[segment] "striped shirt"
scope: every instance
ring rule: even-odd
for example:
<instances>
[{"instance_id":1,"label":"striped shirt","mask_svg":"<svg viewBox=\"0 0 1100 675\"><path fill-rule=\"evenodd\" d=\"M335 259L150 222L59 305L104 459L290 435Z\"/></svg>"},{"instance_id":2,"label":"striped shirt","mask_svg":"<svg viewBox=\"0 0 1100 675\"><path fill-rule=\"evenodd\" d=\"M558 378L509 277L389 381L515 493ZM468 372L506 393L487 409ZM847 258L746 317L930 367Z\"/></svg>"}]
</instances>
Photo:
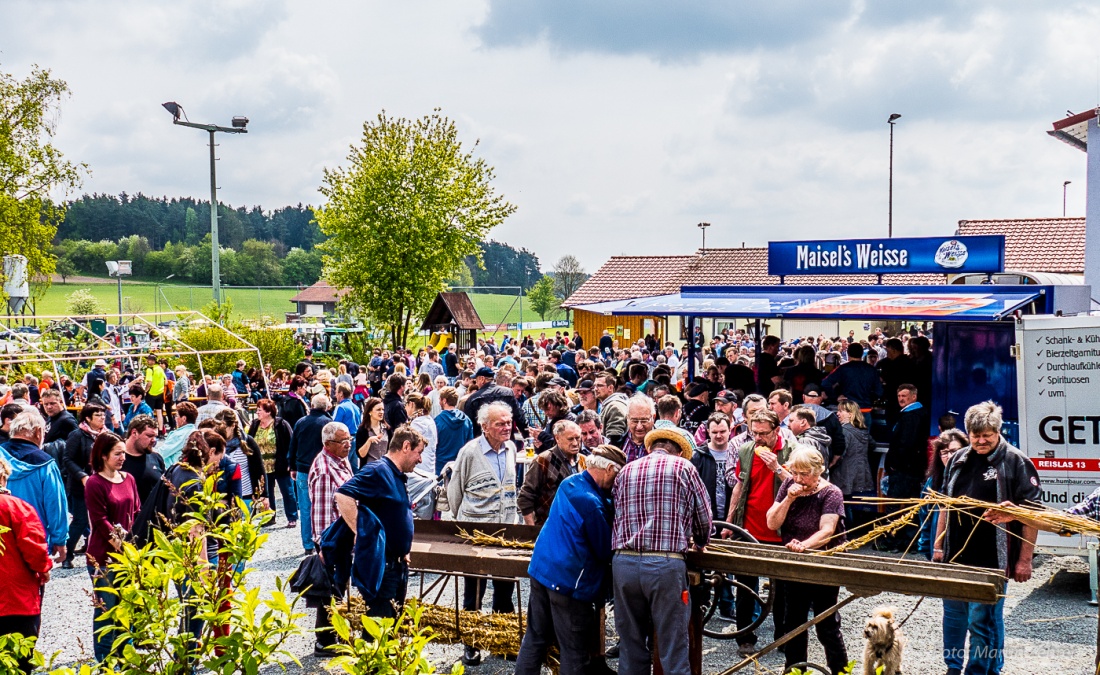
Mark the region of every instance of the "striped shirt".
<instances>
[{"instance_id":1,"label":"striped shirt","mask_svg":"<svg viewBox=\"0 0 1100 675\"><path fill-rule=\"evenodd\" d=\"M616 550L653 551L683 553L693 544L703 547L709 540L712 525L710 502L704 485L694 466L687 460L659 451L626 465L617 478L614 488L615 516L612 535L612 548Z\"/></svg>"},{"instance_id":2,"label":"striped shirt","mask_svg":"<svg viewBox=\"0 0 1100 675\"><path fill-rule=\"evenodd\" d=\"M317 455L312 464L308 476L308 491L311 504L310 515L313 540L319 542L324 531L340 517L335 502L335 496L338 488L354 476L348 458L338 459L323 448Z\"/></svg>"}]
</instances>

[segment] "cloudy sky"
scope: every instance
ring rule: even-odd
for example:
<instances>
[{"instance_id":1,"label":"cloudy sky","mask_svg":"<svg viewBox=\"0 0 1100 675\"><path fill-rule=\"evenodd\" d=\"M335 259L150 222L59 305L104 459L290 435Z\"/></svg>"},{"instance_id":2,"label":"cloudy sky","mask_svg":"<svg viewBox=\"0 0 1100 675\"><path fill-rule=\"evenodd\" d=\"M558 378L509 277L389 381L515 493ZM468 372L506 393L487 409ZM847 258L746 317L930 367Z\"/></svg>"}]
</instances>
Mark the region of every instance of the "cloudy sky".
<instances>
[{"instance_id":1,"label":"cloudy sky","mask_svg":"<svg viewBox=\"0 0 1100 675\"><path fill-rule=\"evenodd\" d=\"M68 156L91 164L85 192L208 196L208 166L203 132L173 127L160 102L178 100L193 121L225 123L236 113L252 118L248 136L220 137L220 200L236 205L319 204L322 169L343 164L365 121L384 109L395 116L418 117L437 107L457 122L465 143L481 142L476 152L497 169L496 186L519 210L491 236L536 251L545 267L571 252L591 271L612 254L687 253L699 245L698 221L709 221L708 246L764 245L769 239L886 235L889 114L902 113L895 130L894 232L899 235L949 234L960 219L1061 216L1063 181L1069 180L1068 214L1084 214L1085 155L1043 133L1064 114L1100 105L1100 3L1038 3L1015 0L832 1L460 0L381 2L358 0L181 0L4 0L0 5L0 69L21 78L37 63L69 83L73 96L64 102L56 142Z\"/></svg>"}]
</instances>

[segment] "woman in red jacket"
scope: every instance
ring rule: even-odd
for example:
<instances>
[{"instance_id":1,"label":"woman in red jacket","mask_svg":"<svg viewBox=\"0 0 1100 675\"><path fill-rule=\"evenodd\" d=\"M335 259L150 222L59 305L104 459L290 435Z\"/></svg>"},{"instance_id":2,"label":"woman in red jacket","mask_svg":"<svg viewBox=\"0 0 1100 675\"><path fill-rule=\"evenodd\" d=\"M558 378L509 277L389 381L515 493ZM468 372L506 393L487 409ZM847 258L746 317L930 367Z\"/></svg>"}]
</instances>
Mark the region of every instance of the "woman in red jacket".
<instances>
[{"instance_id":1,"label":"woman in red jacket","mask_svg":"<svg viewBox=\"0 0 1100 675\"><path fill-rule=\"evenodd\" d=\"M36 512L30 504L11 495L5 487L12 467L0 458L0 559L0 579L4 579L5 592L0 593L0 635L19 634L25 637L39 636L41 610L41 587L49 580L52 563L48 553L44 529ZM20 672L31 672L30 657L19 661Z\"/></svg>"}]
</instances>

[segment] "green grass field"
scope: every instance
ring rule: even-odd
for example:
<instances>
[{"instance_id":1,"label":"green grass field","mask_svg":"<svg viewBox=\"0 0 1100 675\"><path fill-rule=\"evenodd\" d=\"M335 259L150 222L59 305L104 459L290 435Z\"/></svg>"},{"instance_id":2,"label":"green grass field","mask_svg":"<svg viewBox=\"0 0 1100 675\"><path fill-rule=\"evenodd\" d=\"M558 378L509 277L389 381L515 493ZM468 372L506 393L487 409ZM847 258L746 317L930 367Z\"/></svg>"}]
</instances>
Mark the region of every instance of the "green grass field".
<instances>
[{"instance_id":1,"label":"green grass field","mask_svg":"<svg viewBox=\"0 0 1100 675\"><path fill-rule=\"evenodd\" d=\"M123 280L123 313L164 312L198 310L212 300L210 287L204 287L151 283ZM282 322L285 312L294 311L295 307L289 300L298 292L293 288L281 289L230 288L223 290L224 297L231 300L234 310L242 319L255 320L263 316L270 316L277 322ZM118 291L116 282L106 281L99 283L54 283L36 307L36 313L41 316L67 314L67 296L77 289L88 289L97 298L104 313L109 315L118 311ZM519 305L514 295L472 293L470 296L484 324L514 323L519 321ZM526 298L523 298L523 321L530 322L543 320L531 308ZM559 311L546 317L547 321L564 318L564 312Z\"/></svg>"}]
</instances>

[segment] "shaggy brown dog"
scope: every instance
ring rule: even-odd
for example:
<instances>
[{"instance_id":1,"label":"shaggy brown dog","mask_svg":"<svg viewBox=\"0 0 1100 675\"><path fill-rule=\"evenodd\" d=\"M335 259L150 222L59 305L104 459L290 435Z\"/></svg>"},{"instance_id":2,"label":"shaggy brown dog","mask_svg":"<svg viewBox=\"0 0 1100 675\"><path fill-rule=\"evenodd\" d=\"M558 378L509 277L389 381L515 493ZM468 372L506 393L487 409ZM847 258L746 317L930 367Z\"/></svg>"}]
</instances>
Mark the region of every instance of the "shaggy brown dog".
<instances>
[{"instance_id":1,"label":"shaggy brown dog","mask_svg":"<svg viewBox=\"0 0 1100 675\"><path fill-rule=\"evenodd\" d=\"M865 645L863 658L864 668L864 675L875 675L878 667L882 665L882 675L896 675L901 672L902 657L906 640L894 624L894 607L878 607L873 612L864 629Z\"/></svg>"}]
</instances>

